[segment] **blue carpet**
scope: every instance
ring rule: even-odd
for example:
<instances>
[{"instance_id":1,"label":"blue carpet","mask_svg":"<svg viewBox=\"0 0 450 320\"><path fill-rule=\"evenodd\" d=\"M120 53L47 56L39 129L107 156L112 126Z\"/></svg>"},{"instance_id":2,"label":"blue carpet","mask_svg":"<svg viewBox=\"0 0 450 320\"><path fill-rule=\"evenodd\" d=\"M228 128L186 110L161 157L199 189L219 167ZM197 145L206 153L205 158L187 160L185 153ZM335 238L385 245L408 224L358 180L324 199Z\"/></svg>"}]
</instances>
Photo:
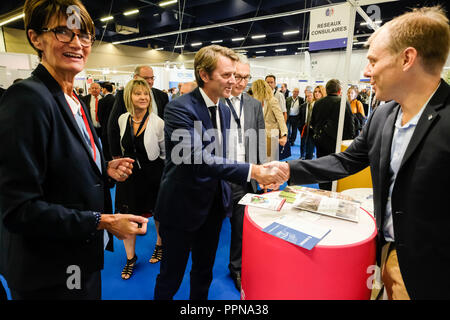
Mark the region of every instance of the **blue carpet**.
<instances>
[{"instance_id":1,"label":"blue carpet","mask_svg":"<svg viewBox=\"0 0 450 320\"><path fill-rule=\"evenodd\" d=\"M154 289L156 278L159 272L159 264L152 264L148 262L152 254L156 240L156 234L153 217L149 221L146 235L137 237L136 246L136 253L138 257L138 261L133 276L128 280L121 280L121 272L126 261L126 257L123 242L115 238L114 241L115 252L105 251L105 257L104 269L102 272L102 300L152 300L154 295ZM240 294L235 287L228 270L229 256L229 249L231 229L229 219L224 220L220 236L213 273L213 279L209 293L209 300L240 300ZM179 290L174 298L177 300L185 300L189 299L189 274L191 267L191 261L189 259L184 278ZM299 137L291 148L291 157L286 160L298 159L300 155L299 148ZM7 290L8 298L12 298L6 285L6 281L0 275L0 279ZM318 185L307 185L316 189ZM114 188L111 192L114 200ZM285 183L280 189L284 189L286 185Z\"/></svg>"}]
</instances>

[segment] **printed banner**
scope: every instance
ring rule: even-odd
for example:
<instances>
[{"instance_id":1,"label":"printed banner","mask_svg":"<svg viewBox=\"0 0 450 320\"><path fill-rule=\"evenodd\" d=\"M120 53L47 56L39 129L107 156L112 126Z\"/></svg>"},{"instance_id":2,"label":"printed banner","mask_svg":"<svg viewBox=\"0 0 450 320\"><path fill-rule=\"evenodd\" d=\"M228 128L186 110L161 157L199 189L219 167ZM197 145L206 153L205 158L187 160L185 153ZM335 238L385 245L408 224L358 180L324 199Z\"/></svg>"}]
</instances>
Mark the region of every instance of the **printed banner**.
<instances>
[{"instance_id":1,"label":"printed banner","mask_svg":"<svg viewBox=\"0 0 450 320\"><path fill-rule=\"evenodd\" d=\"M347 42L348 30L350 22L350 12L348 3L342 4L330 7L312 10L310 14L310 20L309 51L313 51L336 48L347 47Z\"/></svg>"}]
</instances>

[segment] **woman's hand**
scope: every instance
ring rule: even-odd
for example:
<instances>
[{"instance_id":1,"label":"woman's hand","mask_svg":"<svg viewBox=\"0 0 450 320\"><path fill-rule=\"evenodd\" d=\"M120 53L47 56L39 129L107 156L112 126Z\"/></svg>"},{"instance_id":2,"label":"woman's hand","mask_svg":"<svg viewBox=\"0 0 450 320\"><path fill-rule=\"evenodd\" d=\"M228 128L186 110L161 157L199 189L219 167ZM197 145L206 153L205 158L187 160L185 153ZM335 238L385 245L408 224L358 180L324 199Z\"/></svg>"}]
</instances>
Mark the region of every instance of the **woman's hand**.
<instances>
[{"instance_id":1,"label":"woman's hand","mask_svg":"<svg viewBox=\"0 0 450 320\"><path fill-rule=\"evenodd\" d=\"M287 142L287 137L286 135L284 136L283 137L279 139L279 143L281 146L285 146Z\"/></svg>"},{"instance_id":2,"label":"woman's hand","mask_svg":"<svg viewBox=\"0 0 450 320\"><path fill-rule=\"evenodd\" d=\"M132 171L134 160L130 158L118 158L120 159L115 159L108 162L108 165L107 172L109 176L117 181L121 182L125 181L128 177L128 176L132 174Z\"/></svg>"}]
</instances>

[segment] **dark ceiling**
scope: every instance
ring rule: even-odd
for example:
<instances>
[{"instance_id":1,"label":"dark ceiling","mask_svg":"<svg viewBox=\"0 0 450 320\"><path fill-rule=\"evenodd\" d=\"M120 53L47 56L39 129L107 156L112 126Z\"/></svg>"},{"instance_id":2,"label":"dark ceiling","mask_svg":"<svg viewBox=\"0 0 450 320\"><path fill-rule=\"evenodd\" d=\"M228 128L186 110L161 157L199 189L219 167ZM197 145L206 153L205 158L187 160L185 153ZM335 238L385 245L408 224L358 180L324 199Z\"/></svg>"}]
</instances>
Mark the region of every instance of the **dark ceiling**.
<instances>
[{"instance_id":1,"label":"dark ceiling","mask_svg":"<svg viewBox=\"0 0 450 320\"><path fill-rule=\"evenodd\" d=\"M216 40L223 40L222 45L233 48L242 48L246 50L248 57L259 56L291 55L308 46L307 41L309 37L309 13L303 14L297 14L257 21L249 21L254 18L284 13L290 13L308 8L346 2L341 0L180 0L176 3L163 8L158 5L162 0L84 0L83 2L94 21L96 26L96 39L106 42L114 42L141 37L153 36L148 39L126 43L127 45L154 48L162 48L166 51L183 52L196 52L200 47L193 47L191 43L202 42L201 46L207 45ZM413 7L440 4L450 10L449 0L424 1L404 0L378 4L383 23ZM355 32L358 42L364 41L373 30L366 26L359 25L364 19L357 13L355 28ZM25 1L9 0L2 0L0 6L0 16L22 6ZM237 24L232 24L170 35L162 35L166 33L214 25L222 23L229 23L236 20L248 20ZM124 35L116 32L117 25L138 29L138 33ZM9 27L24 29L22 20L6 25ZM127 16L122 13L134 9L139 9L139 13ZM114 16L113 20L103 23L100 19L107 16ZM299 30L297 34L283 35L284 31ZM251 36L265 34L265 38L253 39ZM286 47L287 51L279 52L274 50ZM232 41L232 39L241 37L245 40ZM367 12L369 7L363 5L362 9ZM174 48L175 45L184 45L184 48Z\"/></svg>"}]
</instances>

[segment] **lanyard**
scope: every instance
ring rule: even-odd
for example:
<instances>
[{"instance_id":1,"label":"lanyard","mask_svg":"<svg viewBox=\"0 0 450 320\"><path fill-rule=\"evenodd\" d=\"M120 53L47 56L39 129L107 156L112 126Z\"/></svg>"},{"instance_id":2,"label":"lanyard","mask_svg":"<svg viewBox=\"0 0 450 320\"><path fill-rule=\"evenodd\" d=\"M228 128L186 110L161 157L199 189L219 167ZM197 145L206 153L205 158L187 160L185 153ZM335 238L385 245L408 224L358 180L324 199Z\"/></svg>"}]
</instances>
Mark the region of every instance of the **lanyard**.
<instances>
[{"instance_id":1,"label":"lanyard","mask_svg":"<svg viewBox=\"0 0 450 320\"><path fill-rule=\"evenodd\" d=\"M92 133L83 108L79 100L76 96L77 95L72 94L73 97L77 100L80 105L80 110L84 123L90 139L91 147L93 151L93 156L95 162L96 159L96 149L94 140L93 135Z\"/></svg>"},{"instance_id":2,"label":"lanyard","mask_svg":"<svg viewBox=\"0 0 450 320\"><path fill-rule=\"evenodd\" d=\"M241 125L240 118L242 114L243 102L243 96L241 96L240 103L240 111L239 118L237 115L233 105L228 97L226 100L226 101L230 108L234 118L237 124L238 129L238 133L239 143L242 143L242 138Z\"/></svg>"},{"instance_id":3,"label":"lanyard","mask_svg":"<svg viewBox=\"0 0 450 320\"><path fill-rule=\"evenodd\" d=\"M137 151L135 141L135 137L132 123L131 116L132 115L129 116L130 130L131 138L133 147L133 151L136 159L136 162L138 169L141 169L141 166L139 160L137 156ZM137 135L140 132L146 120L149 115L149 112L147 111L144 116L141 122L137 131Z\"/></svg>"}]
</instances>

